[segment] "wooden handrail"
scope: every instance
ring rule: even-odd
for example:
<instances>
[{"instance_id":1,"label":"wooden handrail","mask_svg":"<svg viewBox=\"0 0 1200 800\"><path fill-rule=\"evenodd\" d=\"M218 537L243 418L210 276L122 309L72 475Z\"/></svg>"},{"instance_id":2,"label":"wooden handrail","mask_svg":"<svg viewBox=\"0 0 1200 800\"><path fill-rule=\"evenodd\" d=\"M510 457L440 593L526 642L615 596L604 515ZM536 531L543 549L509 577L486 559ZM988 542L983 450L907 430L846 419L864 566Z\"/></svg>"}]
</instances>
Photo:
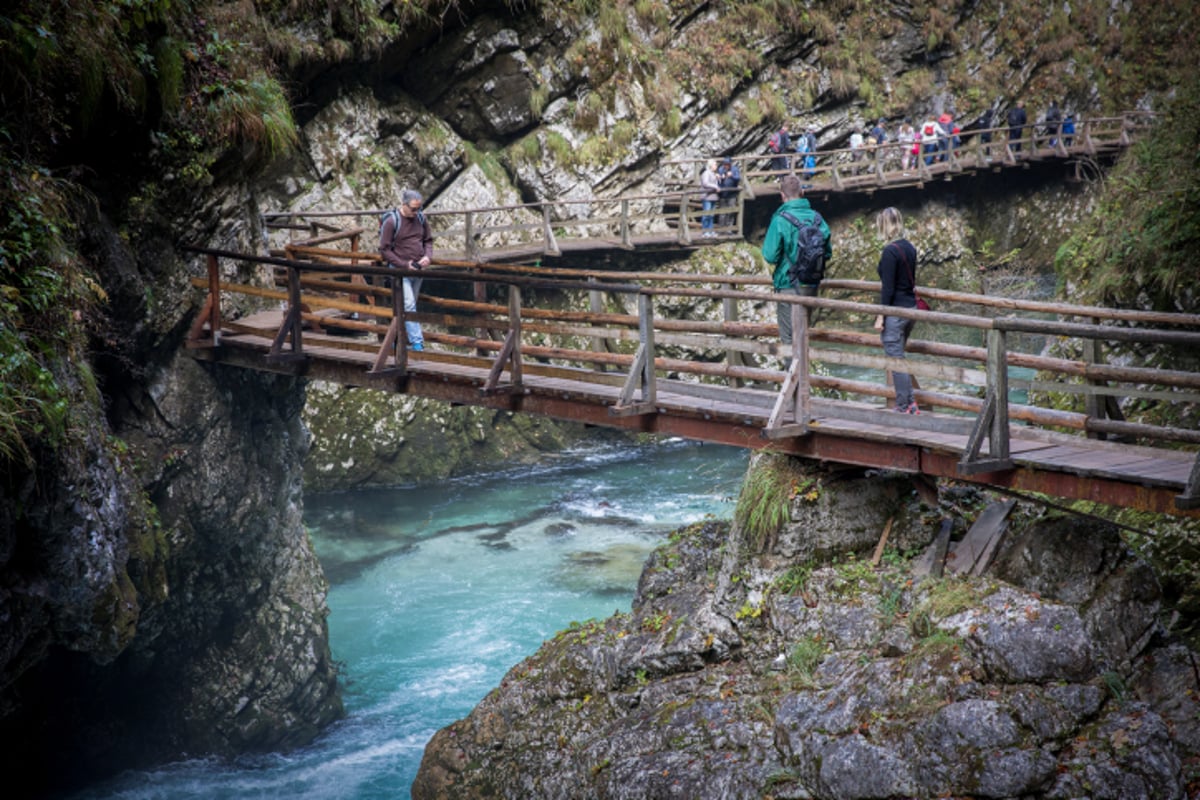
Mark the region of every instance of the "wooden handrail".
<instances>
[{"instance_id":1,"label":"wooden handrail","mask_svg":"<svg viewBox=\"0 0 1200 800\"><path fill-rule=\"evenodd\" d=\"M519 391L523 356L630 369L614 414L653 414L656 374L664 370L711 379L779 383L783 387L768 426L770 436L803 436L809 415L809 389L834 388L868 396L890 396L887 385L809 374L807 360L868 370L897 370L950 386L965 385L965 395L918 387L920 402L975 414L976 426L959 469L965 474L1006 468L1009 419L1062 429L1200 443L1200 433L1097 416L1105 404L1089 403L1089 414L1008 403L1009 368L1020 366L1040 371L1039 388L1055 389L1054 377L1071 382L1062 390L1097 398L1125 393L1107 382L1136 383L1135 393L1162 401L1197 402L1200 374L1007 352L1006 333L1029 332L1049 336L1200 347L1195 315L1178 315L1008 299L945 291L941 299L969 305L1001 307L1008 312L1054 313L1083 322L900 309L844 299L787 295L759 290L699 287L694 284L737 285L731 276L641 273L509 266L450 261L419 272L425 278L510 286L508 305L444 298L426 298L424 306L443 307L450 313L419 312L409 318L448 329L507 332L499 352L485 339L431 331L430 341L494 354L487 391ZM194 280L210 292L205 315L192 329L189 347L221 347L220 339L207 327L219 323L220 293L237 292L275 302L286 300L287 310L270 350L273 359L304 358L302 323L315 324L314 310L363 314L388 322L387 327L357 321L349 328L387 331L372 373L405 372L407 362L402 323L405 315L395 291L352 281L407 272L366 264L331 264L188 247L206 258L208 277ZM874 335L828 327L829 315L871 316L881 313L980 331L987 338L987 348L914 340L904 361L880 355ZM749 322L658 319L654 311L657 298L696 298L720 301L735 320L739 302L792 304L803 321L794 347L779 345L775 325ZM638 315L527 307L518 293L525 286L582 292L606 291L638 297ZM286 291L212 282L218 258L229 258L286 270ZM662 356L663 347L687 351L739 353L752 358L793 357L793 367L785 373L731 359L721 364ZM590 342L594 350L521 342L524 335ZM831 288L854 292L876 292L878 284L861 281L830 281ZM822 325L813 329L801 309L823 309ZM1138 328L1096 323L1105 319L1138 323ZM340 320L322 315L320 325L336 328ZM613 348L636 348L634 353L598 352ZM821 348L821 342L858 350ZM379 305L360 302L362 297L373 297Z\"/></svg>"}]
</instances>

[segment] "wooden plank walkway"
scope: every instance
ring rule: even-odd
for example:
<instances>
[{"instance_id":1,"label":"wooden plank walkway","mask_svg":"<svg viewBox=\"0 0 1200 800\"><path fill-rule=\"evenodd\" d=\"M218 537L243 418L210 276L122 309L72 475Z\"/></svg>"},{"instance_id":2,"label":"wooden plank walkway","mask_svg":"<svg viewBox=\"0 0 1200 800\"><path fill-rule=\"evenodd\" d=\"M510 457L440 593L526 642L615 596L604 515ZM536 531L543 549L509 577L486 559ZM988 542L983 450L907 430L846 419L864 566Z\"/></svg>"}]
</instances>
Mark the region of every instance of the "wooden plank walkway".
<instances>
[{"instance_id":1,"label":"wooden plank walkway","mask_svg":"<svg viewBox=\"0 0 1200 800\"><path fill-rule=\"evenodd\" d=\"M267 356L283 316L274 309L222 324L220 347L191 349L198 359L467 404L537 414L591 424L672 435L755 449L770 449L861 466L901 470L1168 513L1200 516L1200 512L1173 509L1172 498L1187 487L1196 454L1092 439L1015 424L1009 424L1012 470L963 476L954 467L966 449L974 419L949 413L897 414L869 403L812 397L810 432L803 436L769 439L762 435L778 396L776 391L657 378L653 413L624 416L614 414L626 375L523 359L521 385L484 391L494 366L491 358L435 349L408 353L404 373L369 374L380 345L373 338L304 331L302 359L270 361ZM436 341L438 334L427 334L427 342Z\"/></svg>"}]
</instances>

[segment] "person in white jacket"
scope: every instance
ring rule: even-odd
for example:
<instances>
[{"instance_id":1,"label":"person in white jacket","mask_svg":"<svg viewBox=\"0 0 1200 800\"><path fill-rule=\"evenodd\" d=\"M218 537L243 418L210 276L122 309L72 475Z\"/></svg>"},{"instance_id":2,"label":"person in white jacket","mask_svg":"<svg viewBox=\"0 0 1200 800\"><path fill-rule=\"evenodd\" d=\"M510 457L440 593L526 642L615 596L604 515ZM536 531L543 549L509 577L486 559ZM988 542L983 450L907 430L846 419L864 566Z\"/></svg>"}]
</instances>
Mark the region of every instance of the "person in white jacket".
<instances>
[{"instance_id":1,"label":"person in white jacket","mask_svg":"<svg viewBox=\"0 0 1200 800\"><path fill-rule=\"evenodd\" d=\"M922 125L920 131L922 149L926 165L930 165L936 156L940 140L948 135L947 133L934 116L930 115Z\"/></svg>"},{"instance_id":2,"label":"person in white jacket","mask_svg":"<svg viewBox=\"0 0 1200 800\"><path fill-rule=\"evenodd\" d=\"M703 212L709 212L715 207L719 197L719 181L717 173L717 161L713 159L707 162L705 170L701 174L700 179L702 208ZM716 233L713 229L713 216L710 212L701 217L701 226L703 230L703 237L715 237Z\"/></svg>"}]
</instances>

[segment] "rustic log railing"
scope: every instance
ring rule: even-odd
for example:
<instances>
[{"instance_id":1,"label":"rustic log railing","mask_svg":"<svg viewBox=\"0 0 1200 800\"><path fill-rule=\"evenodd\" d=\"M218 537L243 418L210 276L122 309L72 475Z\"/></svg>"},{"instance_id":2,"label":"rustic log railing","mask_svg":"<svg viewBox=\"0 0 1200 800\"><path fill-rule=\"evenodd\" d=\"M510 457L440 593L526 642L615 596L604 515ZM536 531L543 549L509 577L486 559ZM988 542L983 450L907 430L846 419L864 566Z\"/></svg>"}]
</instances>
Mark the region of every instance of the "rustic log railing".
<instances>
[{"instance_id":1,"label":"rustic log railing","mask_svg":"<svg viewBox=\"0 0 1200 800\"><path fill-rule=\"evenodd\" d=\"M1012 470L1011 427L1194 445L1200 444L1200 431L1116 420L1095 399L1146 395L1162 402L1200 404L1200 372L1105 365L1091 352L1082 361L1009 351L1009 334L1033 334L1083 342L1115 341L1200 348L1200 317L1008 299L921 288L926 297L1006 312L997 316L887 308L866 302L828 297L796 297L765 292L762 277L563 270L441 260L419 273L424 277L472 284L508 298L499 304L478 290L472 300L423 296L421 313L406 315L399 293L377 284L406 272L361 264L368 254L308 255L322 261L305 261L196 249L207 258L208 276L194 282L209 291L201 315L191 329L189 347L221 348L220 330L234 336L250 328L221 314L222 300L236 293L286 305L268 324L274 333L266 358L279 364L306 359L305 330L320 338L320 348L373 352L367 377L406 377L413 357L424 363L483 364L488 369L480 394L527 393L527 375L555 376L584 385L620 386L616 397L606 402L614 418L657 414L660 394L668 389L708 402L719 399L762 409L761 435L774 441L809 435L816 410L844 419L879 420L880 410L857 401L829 399L830 394L879 400L895 396L888 382L822 374L830 365L870 372L904 371L919 379L915 394L922 408L941 411L912 419L884 414L888 423L967 437L957 469L962 476ZM912 340L904 361L880 354L877 335L860 330L864 322L883 312L932 324L976 331L983 346ZM636 301L636 313L601 313L594 302L585 310L525 306L525 288L597 298L597 293ZM1025 384L1042 392L1073 393L1092 399L1082 413L1037 405L1032 397L1014 401L1010 368L1036 369L1039 378ZM738 320L740 310L779 302L792 305L795 345L780 345L776 325ZM217 262L222 258L272 267L272 287L220 283ZM723 320L668 319L656 311L656 303L709 301L725 311ZM407 318L431 326L424 338L438 349L414 355L408 352L404 324ZM1180 510L1200 507L1199 467L1175 502ZM878 284L860 281L828 281L823 291L878 292ZM1013 311L1059 315L1082 322L1016 316ZM329 332L379 335L379 344ZM787 371L777 367L786 357L792 360Z\"/></svg>"}]
</instances>

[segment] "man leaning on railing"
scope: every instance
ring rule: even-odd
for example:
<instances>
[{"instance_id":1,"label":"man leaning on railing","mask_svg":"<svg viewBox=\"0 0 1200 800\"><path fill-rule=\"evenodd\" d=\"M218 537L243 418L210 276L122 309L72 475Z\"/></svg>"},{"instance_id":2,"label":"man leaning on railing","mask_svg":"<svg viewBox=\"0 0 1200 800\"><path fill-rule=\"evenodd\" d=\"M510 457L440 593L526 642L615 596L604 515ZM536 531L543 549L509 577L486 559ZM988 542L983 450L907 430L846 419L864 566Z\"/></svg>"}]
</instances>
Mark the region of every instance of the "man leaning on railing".
<instances>
[{"instance_id":1,"label":"man leaning on railing","mask_svg":"<svg viewBox=\"0 0 1200 800\"><path fill-rule=\"evenodd\" d=\"M429 265L433 254L431 231L426 217L421 211L423 200L421 193L411 190L404 190L399 208L385 213L381 219L380 236L380 253L385 262L393 267L401 269L421 269ZM416 313L416 305L422 279L414 276L405 276L402 282L405 314ZM414 321L405 321L405 328L408 345L412 350L423 351L423 335L420 324Z\"/></svg>"}]
</instances>

